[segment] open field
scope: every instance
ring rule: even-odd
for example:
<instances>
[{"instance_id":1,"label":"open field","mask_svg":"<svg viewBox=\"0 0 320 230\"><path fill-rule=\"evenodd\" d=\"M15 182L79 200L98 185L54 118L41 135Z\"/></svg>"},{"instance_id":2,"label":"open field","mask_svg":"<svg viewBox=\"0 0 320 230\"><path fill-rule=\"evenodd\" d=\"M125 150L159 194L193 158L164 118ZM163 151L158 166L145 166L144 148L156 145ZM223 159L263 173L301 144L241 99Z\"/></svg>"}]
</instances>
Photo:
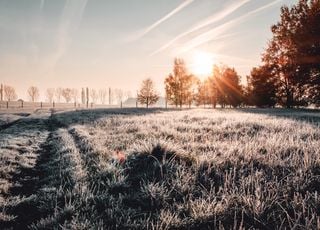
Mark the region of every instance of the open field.
<instances>
[{"instance_id":1,"label":"open field","mask_svg":"<svg viewBox=\"0 0 320 230\"><path fill-rule=\"evenodd\" d=\"M0 229L60 229L205 229L220 228L231 229L320 229L320 115L319 111L274 109L204 110L200 109L184 110L138 109L97 109L93 110L65 111L43 110L30 114L1 115L0 150Z\"/></svg>"}]
</instances>

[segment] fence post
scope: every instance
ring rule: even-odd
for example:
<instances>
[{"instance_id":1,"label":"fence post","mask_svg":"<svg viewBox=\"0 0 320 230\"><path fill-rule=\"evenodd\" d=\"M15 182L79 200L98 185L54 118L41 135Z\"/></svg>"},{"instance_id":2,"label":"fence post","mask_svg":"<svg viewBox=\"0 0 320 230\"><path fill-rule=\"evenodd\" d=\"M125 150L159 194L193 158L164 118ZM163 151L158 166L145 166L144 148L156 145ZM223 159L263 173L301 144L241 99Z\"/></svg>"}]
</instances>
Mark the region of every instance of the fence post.
<instances>
[{"instance_id":1,"label":"fence post","mask_svg":"<svg viewBox=\"0 0 320 230\"><path fill-rule=\"evenodd\" d=\"M89 89L87 86L86 91L86 97L87 109L89 106ZM91 106L92 108L92 103Z\"/></svg>"},{"instance_id":2,"label":"fence post","mask_svg":"<svg viewBox=\"0 0 320 230\"><path fill-rule=\"evenodd\" d=\"M23 100L22 102L21 100L21 108L23 108L24 104Z\"/></svg>"},{"instance_id":3,"label":"fence post","mask_svg":"<svg viewBox=\"0 0 320 230\"><path fill-rule=\"evenodd\" d=\"M6 106L8 110L9 107L9 101L7 101Z\"/></svg>"},{"instance_id":4,"label":"fence post","mask_svg":"<svg viewBox=\"0 0 320 230\"><path fill-rule=\"evenodd\" d=\"M1 84L0 93L0 100L3 101L3 84Z\"/></svg>"},{"instance_id":5,"label":"fence post","mask_svg":"<svg viewBox=\"0 0 320 230\"><path fill-rule=\"evenodd\" d=\"M54 100L52 106L53 104L53 108L55 108L55 103Z\"/></svg>"},{"instance_id":6,"label":"fence post","mask_svg":"<svg viewBox=\"0 0 320 230\"><path fill-rule=\"evenodd\" d=\"M74 102L74 106L76 109L77 105L76 107L76 102Z\"/></svg>"},{"instance_id":7,"label":"fence post","mask_svg":"<svg viewBox=\"0 0 320 230\"><path fill-rule=\"evenodd\" d=\"M43 103L41 101L40 103L40 107L42 108L43 107Z\"/></svg>"}]
</instances>

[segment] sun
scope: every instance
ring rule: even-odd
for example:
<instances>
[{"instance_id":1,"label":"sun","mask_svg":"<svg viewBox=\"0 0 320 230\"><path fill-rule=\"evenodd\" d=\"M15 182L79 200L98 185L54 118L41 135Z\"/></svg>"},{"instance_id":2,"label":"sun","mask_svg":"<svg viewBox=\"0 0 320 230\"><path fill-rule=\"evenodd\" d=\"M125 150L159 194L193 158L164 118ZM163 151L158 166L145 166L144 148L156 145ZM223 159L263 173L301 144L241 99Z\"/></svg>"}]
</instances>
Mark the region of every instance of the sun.
<instances>
[{"instance_id":1,"label":"sun","mask_svg":"<svg viewBox=\"0 0 320 230\"><path fill-rule=\"evenodd\" d=\"M197 51L193 54L192 71L193 73L200 76L207 76L211 74L214 63L214 55L210 53L201 51Z\"/></svg>"}]
</instances>

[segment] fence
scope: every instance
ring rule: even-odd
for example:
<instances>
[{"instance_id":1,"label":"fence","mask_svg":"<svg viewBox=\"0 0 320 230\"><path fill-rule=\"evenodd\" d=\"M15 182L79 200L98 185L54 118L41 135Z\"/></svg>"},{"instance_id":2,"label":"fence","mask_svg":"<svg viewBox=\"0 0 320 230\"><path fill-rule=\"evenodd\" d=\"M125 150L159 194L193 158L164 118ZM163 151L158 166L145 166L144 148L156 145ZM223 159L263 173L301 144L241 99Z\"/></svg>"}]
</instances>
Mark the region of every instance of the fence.
<instances>
[{"instance_id":1,"label":"fence","mask_svg":"<svg viewBox=\"0 0 320 230\"><path fill-rule=\"evenodd\" d=\"M52 102L54 103L42 102L34 102L14 101L0 101L0 109L3 110L15 109L20 110L26 110L31 109L29 110L38 109L49 109L54 108L63 109L84 108L135 108L133 107L144 108L145 106L146 105L136 104L138 103L130 104L122 103L115 105L98 104L90 103L86 104L78 103L60 103ZM155 107L162 107L160 108L173 107L165 104L160 104L162 105L156 105L150 106L150 108Z\"/></svg>"}]
</instances>

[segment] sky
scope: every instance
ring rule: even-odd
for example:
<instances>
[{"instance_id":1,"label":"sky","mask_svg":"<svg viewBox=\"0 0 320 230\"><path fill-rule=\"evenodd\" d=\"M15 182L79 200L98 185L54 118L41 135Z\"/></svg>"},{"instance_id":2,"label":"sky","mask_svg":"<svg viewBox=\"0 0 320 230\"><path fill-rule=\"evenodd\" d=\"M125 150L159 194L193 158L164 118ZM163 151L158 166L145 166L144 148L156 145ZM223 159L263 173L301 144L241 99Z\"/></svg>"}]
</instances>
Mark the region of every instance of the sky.
<instances>
[{"instance_id":1,"label":"sky","mask_svg":"<svg viewBox=\"0 0 320 230\"><path fill-rule=\"evenodd\" d=\"M46 88L67 87L75 88L88 87L97 89L104 88L119 88L136 92L139 88L143 79L150 77L154 81L159 92L164 93L164 79L172 70L172 64L175 57L184 58L191 73L194 68L195 59L199 53L208 55L217 65L222 63L235 68L244 80L250 72L251 68L260 64L261 55L272 36L270 27L280 19L280 6L296 4L298 0L27 0L0 0L0 83L15 86L19 98L26 99L28 87L32 85L39 87L43 99Z\"/></svg>"}]
</instances>

